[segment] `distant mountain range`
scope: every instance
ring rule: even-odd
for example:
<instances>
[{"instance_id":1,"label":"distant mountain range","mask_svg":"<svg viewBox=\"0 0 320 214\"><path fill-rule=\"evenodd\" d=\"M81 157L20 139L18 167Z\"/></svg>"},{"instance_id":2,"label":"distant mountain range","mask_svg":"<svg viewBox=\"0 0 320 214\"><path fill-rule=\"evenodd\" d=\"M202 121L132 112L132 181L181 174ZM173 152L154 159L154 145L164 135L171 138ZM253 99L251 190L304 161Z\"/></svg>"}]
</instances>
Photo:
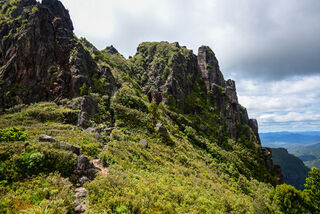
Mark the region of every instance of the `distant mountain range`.
<instances>
[{"instance_id":1,"label":"distant mountain range","mask_svg":"<svg viewBox=\"0 0 320 214\"><path fill-rule=\"evenodd\" d=\"M261 141L263 146L273 148L291 148L301 146L308 146L306 147L313 146L320 147L320 131L310 131L306 132L278 132L260 133L260 135Z\"/></svg>"},{"instance_id":2,"label":"distant mountain range","mask_svg":"<svg viewBox=\"0 0 320 214\"><path fill-rule=\"evenodd\" d=\"M288 152L298 157L303 161L305 165L309 167L309 168L316 167L320 169L320 143L308 146L300 146L288 149Z\"/></svg>"},{"instance_id":3,"label":"distant mountain range","mask_svg":"<svg viewBox=\"0 0 320 214\"><path fill-rule=\"evenodd\" d=\"M261 142L263 146L273 148L286 148L289 153L297 157L302 160L305 165L310 168L315 167L320 168L320 131L310 131L308 132L278 132L260 133ZM275 152L273 155L273 159L277 158L279 157L274 157ZM282 165L282 169L285 170L284 168ZM277 161L276 164L280 164Z\"/></svg>"}]
</instances>

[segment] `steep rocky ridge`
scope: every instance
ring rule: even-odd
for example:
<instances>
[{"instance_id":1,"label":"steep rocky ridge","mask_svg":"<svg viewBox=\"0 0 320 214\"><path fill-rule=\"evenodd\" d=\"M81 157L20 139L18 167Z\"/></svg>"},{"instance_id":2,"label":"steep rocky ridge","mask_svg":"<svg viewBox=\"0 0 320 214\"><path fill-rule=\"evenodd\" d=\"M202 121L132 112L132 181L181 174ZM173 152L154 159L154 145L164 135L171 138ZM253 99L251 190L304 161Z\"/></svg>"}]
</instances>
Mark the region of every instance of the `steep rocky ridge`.
<instances>
[{"instance_id":1,"label":"steep rocky ridge","mask_svg":"<svg viewBox=\"0 0 320 214\"><path fill-rule=\"evenodd\" d=\"M197 115L193 123L198 125L198 129L209 135L215 136L222 144L226 135L230 138L236 141L242 138L248 140L251 145L257 144L256 150L264 156L265 165L269 168L269 172L278 176L279 180L273 182L282 184L283 180L279 166L273 166L272 161L272 156L267 154L262 148L258 132L258 125L256 119L249 119L247 111L244 107L239 104L234 80L225 80L220 70L218 61L213 51L207 46L201 46L198 51L198 55L193 54L193 52L181 46L177 42L170 44L167 42L140 43L135 56L130 60L134 63L134 67L138 72L139 82L143 87L143 91L148 95L149 100L157 103L161 102L175 110L183 113ZM210 119L221 125L219 129L212 129L206 124ZM215 113L213 119L208 115ZM206 109L210 109L207 114Z\"/></svg>"}]
</instances>

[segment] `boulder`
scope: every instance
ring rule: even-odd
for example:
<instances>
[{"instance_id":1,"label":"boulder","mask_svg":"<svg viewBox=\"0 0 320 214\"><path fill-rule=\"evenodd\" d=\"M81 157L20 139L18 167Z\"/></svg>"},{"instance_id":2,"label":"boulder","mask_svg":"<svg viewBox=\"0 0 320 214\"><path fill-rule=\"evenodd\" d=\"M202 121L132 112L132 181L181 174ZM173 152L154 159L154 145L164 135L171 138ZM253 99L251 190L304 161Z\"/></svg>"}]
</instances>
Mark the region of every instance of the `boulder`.
<instances>
[{"instance_id":1,"label":"boulder","mask_svg":"<svg viewBox=\"0 0 320 214\"><path fill-rule=\"evenodd\" d=\"M60 142L60 148L66 150L68 150L72 152L78 156L80 155L80 147L76 146L73 145L65 142Z\"/></svg>"},{"instance_id":2,"label":"boulder","mask_svg":"<svg viewBox=\"0 0 320 214\"><path fill-rule=\"evenodd\" d=\"M52 137L48 135L42 134L39 136L39 142L51 142L52 143L57 141Z\"/></svg>"},{"instance_id":3,"label":"boulder","mask_svg":"<svg viewBox=\"0 0 320 214\"><path fill-rule=\"evenodd\" d=\"M80 187L75 189L75 199L76 197L74 204L76 214L77 213L85 213L87 205L86 206L86 202L85 198L86 198L88 193L86 189L84 187Z\"/></svg>"},{"instance_id":4,"label":"boulder","mask_svg":"<svg viewBox=\"0 0 320 214\"><path fill-rule=\"evenodd\" d=\"M174 144L169 135L167 129L161 124L163 123L157 123L156 126L155 131L156 129L156 131L161 137L163 142L166 144L171 146L174 145Z\"/></svg>"},{"instance_id":5,"label":"boulder","mask_svg":"<svg viewBox=\"0 0 320 214\"><path fill-rule=\"evenodd\" d=\"M83 96L83 97L80 102L80 104L81 112L85 112L86 113L86 117L94 116L97 112L98 108L97 102L92 98L89 96Z\"/></svg>"},{"instance_id":6,"label":"boulder","mask_svg":"<svg viewBox=\"0 0 320 214\"><path fill-rule=\"evenodd\" d=\"M89 96L83 96L80 101L80 114L78 120L78 126L82 127L83 128L88 128L91 124L90 120L89 122L90 117L94 116L97 113L98 109L98 105L96 101L92 98Z\"/></svg>"},{"instance_id":7,"label":"boulder","mask_svg":"<svg viewBox=\"0 0 320 214\"><path fill-rule=\"evenodd\" d=\"M94 165L86 156L82 155L80 155L79 157L78 155L76 167L74 171L74 174L77 180L80 184L83 184L84 182L91 181L95 178L97 171L94 166Z\"/></svg>"},{"instance_id":8,"label":"boulder","mask_svg":"<svg viewBox=\"0 0 320 214\"><path fill-rule=\"evenodd\" d=\"M148 143L145 139L141 139L140 142L140 144L144 147L148 148L149 147Z\"/></svg>"},{"instance_id":9,"label":"boulder","mask_svg":"<svg viewBox=\"0 0 320 214\"><path fill-rule=\"evenodd\" d=\"M75 191L75 197L77 198L86 197L87 195L87 190L83 187L78 187L80 188L76 188Z\"/></svg>"},{"instance_id":10,"label":"boulder","mask_svg":"<svg viewBox=\"0 0 320 214\"><path fill-rule=\"evenodd\" d=\"M103 142L103 139L98 130L99 129L97 129L90 127L88 128L84 131L90 134L95 134L96 135L96 139L101 142L102 140Z\"/></svg>"}]
</instances>

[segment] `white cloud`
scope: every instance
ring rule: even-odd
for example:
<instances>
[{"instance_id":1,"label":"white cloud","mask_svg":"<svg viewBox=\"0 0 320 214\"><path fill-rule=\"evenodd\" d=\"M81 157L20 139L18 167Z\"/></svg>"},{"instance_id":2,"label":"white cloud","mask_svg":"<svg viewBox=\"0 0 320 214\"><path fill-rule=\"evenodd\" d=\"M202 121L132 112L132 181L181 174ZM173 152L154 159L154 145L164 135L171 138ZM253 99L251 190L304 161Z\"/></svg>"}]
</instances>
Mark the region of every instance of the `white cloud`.
<instances>
[{"instance_id":1,"label":"white cloud","mask_svg":"<svg viewBox=\"0 0 320 214\"><path fill-rule=\"evenodd\" d=\"M299 79L295 78L274 82L252 81L244 80L239 82L238 87L239 100L242 105L246 106L251 117L256 117L263 131L273 129L279 130L278 124L282 126L281 130L286 130L295 128L314 129L320 130L315 126L320 124L320 75L315 75L313 76L306 76ZM300 124L298 126L294 124Z\"/></svg>"}]
</instances>

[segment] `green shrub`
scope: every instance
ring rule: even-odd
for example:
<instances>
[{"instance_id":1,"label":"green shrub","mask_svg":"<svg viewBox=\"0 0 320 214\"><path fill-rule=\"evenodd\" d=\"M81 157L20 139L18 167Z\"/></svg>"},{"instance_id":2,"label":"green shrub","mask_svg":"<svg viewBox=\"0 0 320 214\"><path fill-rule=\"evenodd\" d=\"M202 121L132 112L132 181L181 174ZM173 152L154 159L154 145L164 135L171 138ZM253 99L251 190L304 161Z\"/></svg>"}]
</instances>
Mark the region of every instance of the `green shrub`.
<instances>
[{"instance_id":1,"label":"green shrub","mask_svg":"<svg viewBox=\"0 0 320 214\"><path fill-rule=\"evenodd\" d=\"M73 110L58 106L54 103L50 103L44 102L45 103L41 103L33 104L28 107L25 112L21 112L24 114L19 116L25 117L26 116L31 117L41 122L53 121L60 122L64 122L72 124L73 124L77 123L78 111Z\"/></svg>"},{"instance_id":2,"label":"green shrub","mask_svg":"<svg viewBox=\"0 0 320 214\"><path fill-rule=\"evenodd\" d=\"M50 66L48 70L49 74L53 74L58 71L58 70L57 66L53 66L55 65L51 66Z\"/></svg>"},{"instance_id":3,"label":"green shrub","mask_svg":"<svg viewBox=\"0 0 320 214\"><path fill-rule=\"evenodd\" d=\"M102 143L96 142L91 142L85 139L83 139L81 149L82 149L82 153L94 158L97 158L99 153L101 152L102 148Z\"/></svg>"},{"instance_id":4,"label":"green shrub","mask_svg":"<svg viewBox=\"0 0 320 214\"><path fill-rule=\"evenodd\" d=\"M27 133L23 131L21 131L17 128L16 127L12 127L10 128L4 129L0 129L0 142L5 141L22 141L26 140L27 136Z\"/></svg>"},{"instance_id":5,"label":"green shrub","mask_svg":"<svg viewBox=\"0 0 320 214\"><path fill-rule=\"evenodd\" d=\"M310 198L307 193L301 191L296 189L292 186L285 184L281 184L283 185L278 185L270 194L270 199L274 208L275 206L276 210L277 210L287 214L294 214L309 213L313 213L313 207L312 207Z\"/></svg>"},{"instance_id":6,"label":"green shrub","mask_svg":"<svg viewBox=\"0 0 320 214\"><path fill-rule=\"evenodd\" d=\"M54 173L49 175L41 174L37 177L31 178L24 181L11 184L12 185L2 186L0 183L0 213L74 213L74 191L72 185L68 180L61 177L58 173Z\"/></svg>"},{"instance_id":7,"label":"green shrub","mask_svg":"<svg viewBox=\"0 0 320 214\"><path fill-rule=\"evenodd\" d=\"M82 83L84 84L80 87L80 94L81 96L89 94L88 93L88 89L86 83Z\"/></svg>"},{"instance_id":8,"label":"green shrub","mask_svg":"<svg viewBox=\"0 0 320 214\"><path fill-rule=\"evenodd\" d=\"M120 88L112 98L112 103L117 103L132 109L136 109L143 112L148 112L148 108L144 101L143 100L137 93L135 90L130 88L126 85L124 85L121 89Z\"/></svg>"},{"instance_id":9,"label":"green shrub","mask_svg":"<svg viewBox=\"0 0 320 214\"><path fill-rule=\"evenodd\" d=\"M305 193L306 191L309 195L311 199L313 207L314 207L318 214L319 212L320 214L320 170L314 167L309 172L309 176L306 180L305 187Z\"/></svg>"},{"instance_id":10,"label":"green shrub","mask_svg":"<svg viewBox=\"0 0 320 214\"><path fill-rule=\"evenodd\" d=\"M39 143L32 146L27 144L23 147L18 147L18 149L14 149L12 145L8 144L1 145L0 150L0 157L2 162L0 168L0 181L6 181L10 183L24 179L29 176L36 175L40 173L47 173L56 171L60 172L64 176L70 176L76 164L76 155L69 151L60 150L53 145L49 143ZM1 155L4 153L8 153L10 155Z\"/></svg>"}]
</instances>

